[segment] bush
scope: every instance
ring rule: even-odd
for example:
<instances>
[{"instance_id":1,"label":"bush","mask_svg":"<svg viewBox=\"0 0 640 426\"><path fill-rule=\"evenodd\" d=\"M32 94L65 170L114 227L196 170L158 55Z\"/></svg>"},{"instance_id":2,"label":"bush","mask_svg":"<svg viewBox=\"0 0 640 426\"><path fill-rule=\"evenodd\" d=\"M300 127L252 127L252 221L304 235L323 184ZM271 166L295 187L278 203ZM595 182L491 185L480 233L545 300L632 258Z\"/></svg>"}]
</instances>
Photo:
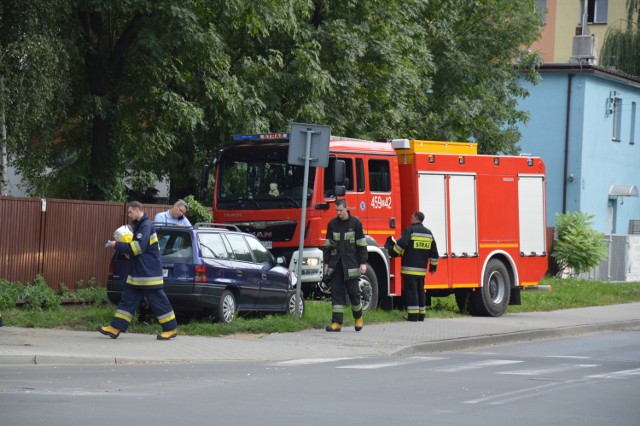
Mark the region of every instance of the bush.
<instances>
[{"instance_id":1,"label":"bush","mask_svg":"<svg viewBox=\"0 0 640 426\"><path fill-rule=\"evenodd\" d=\"M60 297L75 299L83 299L86 304L103 305L109 303L106 288L97 287L95 278L91 278L86 284L81 280L76 283L76 290L70 291L63 283L61 286L62 292Z\"/></svg>"},{"instance_id":2,"label":"bush","mask_svg":"<svg viewBox=\"0 0 640 426\"><path fill-rule=\"evenodd\" d=\"M5 310L15 308L16 302L20 297L23 290L23 285L20 283L14 283L0 278L0 310Z\"/></svg>"},{"instance_id":3,"label":"bush","mask_svg":"<svg viewBox=\"0 0 640 426\"><path fill-rule=\"evenodd\" d=\"M552 255L558 263L559 275L566 268L572 268L576 274L590 270L596 266L607 257L607 249L603 234L599 233L592 228L591 223L593 219L594 215L587 215L580 211L561 214L556 213L556 226L557 238L554 242L553 251Z\"/></svg>"},{"instance_id":4,"label":"bush","mask_svg":"<svg viewBox=\"0 0 640 426\"><path fill-rule=\"evenodd\" d=\"M205 207L196 200L193 195L190 195L184 198L184 200L187 204L189 209L187 213L187 217L192 224L200 223L204 222L209 223L212 221L212 215L206 207Z\"/></svg>"},{"instance_id":5,"label":"bush","mask_svg":"<svg viewBox=\"0 0 640 426\"><path fill-rule=\"evenodd\" d=\"M25 308L30 309L39 310L55 308L60 306L60 297L47 284L44 278L40 275L36 275L33 284L23 287L22 294L20 294L20 298L25 300Z\"/></svg>"}]
</instances>

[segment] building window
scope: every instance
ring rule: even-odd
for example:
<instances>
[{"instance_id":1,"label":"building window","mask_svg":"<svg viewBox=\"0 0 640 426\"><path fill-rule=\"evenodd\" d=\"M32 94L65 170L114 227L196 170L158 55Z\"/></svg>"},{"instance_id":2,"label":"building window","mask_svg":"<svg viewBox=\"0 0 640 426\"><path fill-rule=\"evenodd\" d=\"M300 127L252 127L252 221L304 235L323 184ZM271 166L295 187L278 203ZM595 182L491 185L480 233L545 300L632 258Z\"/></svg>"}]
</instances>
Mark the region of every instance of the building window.
<instances>
[{"instance_id":1,"label":"building window","mask_svg":"<svg viewBox=\"0 0 640 426\"><path fill-rule=\"evenodd\" d=\"M537 0L537 9L541 17L541 18L543 25L546 24L547 8L547 0Z\"/></svg>"},{"instance_id":2,"label":"building window","mask_svg":"<svg viewBox=\"0 0 640 426\"><path fill-rule=\"evenodd\" d=\"M587 9L587 23L603 24L607 24L608 14L608 0L588 0ZM581 8L581 17L580 22L582 22L582 17L584 13L584 9L583 8L584 4L582 0L580 0Z\"/></svg>"},{"instance_id":3,"label":"building window","mask_svg":"<svg viewBox=\"0 0 640 426\"><path fill-rule=\"evenodd\" d=\"M613 121L613 125L612 140L615 142L621 142L621 137L620 133L621 129L622 104L622 98L613 98L612 109Z\"/></svg>"},{"instance_id":4,"label":"building window","mask_svg":"<svg viewBox=\"0 0 640 426\"><path fill-rule=\"evenodd\" d=\"M631 105L631 112L630 133L630 137L629 144L632 145L635 143L635 135L636 113L636 102L632 102Z\"/></svg>"}]
</instances>

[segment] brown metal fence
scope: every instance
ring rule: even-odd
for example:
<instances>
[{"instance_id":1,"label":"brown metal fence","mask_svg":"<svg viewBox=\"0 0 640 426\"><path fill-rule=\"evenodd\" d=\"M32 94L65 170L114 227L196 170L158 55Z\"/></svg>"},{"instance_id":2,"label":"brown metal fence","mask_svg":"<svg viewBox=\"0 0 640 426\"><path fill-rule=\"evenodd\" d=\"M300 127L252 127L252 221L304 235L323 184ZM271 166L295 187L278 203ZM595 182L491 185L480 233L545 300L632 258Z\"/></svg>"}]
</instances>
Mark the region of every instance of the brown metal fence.
<instances>
[{"instance_id":1,"label":"brown metal fence","mask_svg":"<svg viewBox=\"0 0 640 426\"><path fill-rule=\"evenodd\" d=\"M109 263L113 250L104 248L106 241L112 238L113 231L123 224L128 223L126 212L126 203L9 197L0 197L0 278L11 281L32 282L37 274L41 274L52 289L59 291L62 283L71 290L76 289L80 280L85 283L91 279L95 279L98 286L106 286ZM145 205L145 211L152 219L156 213L169 209L171 205Z\"/></svg>"}]
</instances>

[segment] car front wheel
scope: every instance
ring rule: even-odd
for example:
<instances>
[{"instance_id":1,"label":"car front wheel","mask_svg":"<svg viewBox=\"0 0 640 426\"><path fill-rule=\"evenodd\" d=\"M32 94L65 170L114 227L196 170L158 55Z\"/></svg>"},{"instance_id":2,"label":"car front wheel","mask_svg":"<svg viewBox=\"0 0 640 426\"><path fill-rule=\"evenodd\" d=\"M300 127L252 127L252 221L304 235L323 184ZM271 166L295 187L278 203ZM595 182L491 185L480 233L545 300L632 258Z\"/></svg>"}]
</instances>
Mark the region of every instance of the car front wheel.
<instances>
[{"instance_id":1,"label":"car front wheel","mask_svg":"<svg viewBox=\"0 0 640 426\"><path fill-rule=\"evenodd\" d=\"M304 299L301 293L299 301L295 292L293 294L289 296L287 304L287 312L292 315L296 315L296 308L298 312L300 317L302 317L304 313L305 308Z\"/></svg>"},{"instance_id":2,"label":"car front wheel","mask_svg":"<svg viewBox=\"0 0 640 426\"><path fill-rule=\"evenodd\" d=\"M232 292L226 289L222 294L220 298L220 302L217 308L216 319L220 322L226 323L230 323L234 320L237 313L237 307L235 298Z\"/></svg>"}]
</instances>

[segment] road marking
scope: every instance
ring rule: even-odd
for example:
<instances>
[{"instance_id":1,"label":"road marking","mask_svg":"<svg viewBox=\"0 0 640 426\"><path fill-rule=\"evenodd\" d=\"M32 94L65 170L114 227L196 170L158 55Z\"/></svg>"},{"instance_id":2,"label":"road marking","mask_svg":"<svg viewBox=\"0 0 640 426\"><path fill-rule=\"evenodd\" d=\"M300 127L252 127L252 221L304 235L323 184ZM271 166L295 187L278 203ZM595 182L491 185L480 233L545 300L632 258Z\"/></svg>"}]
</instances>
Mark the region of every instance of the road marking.
<instances>
[{"instance_id":1,"label":"road marking","mask_svg":"<svg viewBox=\"0 0 640 426\"><path fill-rule=\"evenodd\" d=\"M493 405L501 405L523 399L531 398L532 395L540 395L549 392L558 390L561 384L563 386L575 384L575 381L569 381L564 383L557 382L531 387L520 389L513 391L488 396L466 401L463 403L470 404L486 403Z\"/></svg>"},{"instance_id":2,"label":"road marking","mask_svg":"<svg viewBox=\"0 0 640 426\"><path fill-rule=\"evenodd\" d=\"M334 362L346 360L359 359L359 357L339 357L337 358L318 358L300 359L296 359L287 361L283 361L272 364L272 365L285 366L296 366L309 365Z\"/></svg>"},{"instance_id":3,"label":"road marking","mask_svg":"<svg viewBox=\"0 0 640 426\"><path fill-rule=\"evenodd\" d=\"M629 376L633 376L640 375L640 368L636 368L638 369L624 370L612 372L595 375L585 376L588 378L603 378L612 379L623 378Z\"/></svg>"},{"instance_id":4,"label":"road marking","mask_svg":"<svg viewBox=\"0 0 640 426\"><path fill-rule=\"evenodd\" d=\"M531 369L526 369L509 371L499 372L496 374L513 375L523 375L528 376L541 375L560 372L582 369L583 368L592 368L600 366L599 364L561 364L556 366L547 368Z\"/></svg>"},{"instance_id":5,"label":"road marking","mask_svg":"<svg viewBox=\"0 0 640 426\"><path fill-rule=\"evenodd\" d=\"M483 368L498 366L515 364L525 362L518 360L493 360L488 360L470 363L451 367L434 369L435 371L444 372L455 372L466 371Z\"/></svg>"},{"instance_id":6,"label":"road marking","mask_svg":"<svg viewBox=\"0 0 640 426\"><path fill-rule=\"evenodd\" d=\"M364 364L357 364L335 367L342 369L374 369L387 368L399 366L404 365L413 364L426 361L432 361L441 360L447 358L437 357L411 357L407 358L404 358L392 361L378 363Z\"/></svg>"},{"instance_id":7,"label":"road marking","mask_svg":"<svg viewBox=\"0 0 640 426\"><path fill-rule=\"evenodd\" d=\"M552 358L571 359L591 359L591 357L585 356L570 356L552 355L548 355L550 356L545 356L545 358Z\"/></svg>"}]
</instances>

